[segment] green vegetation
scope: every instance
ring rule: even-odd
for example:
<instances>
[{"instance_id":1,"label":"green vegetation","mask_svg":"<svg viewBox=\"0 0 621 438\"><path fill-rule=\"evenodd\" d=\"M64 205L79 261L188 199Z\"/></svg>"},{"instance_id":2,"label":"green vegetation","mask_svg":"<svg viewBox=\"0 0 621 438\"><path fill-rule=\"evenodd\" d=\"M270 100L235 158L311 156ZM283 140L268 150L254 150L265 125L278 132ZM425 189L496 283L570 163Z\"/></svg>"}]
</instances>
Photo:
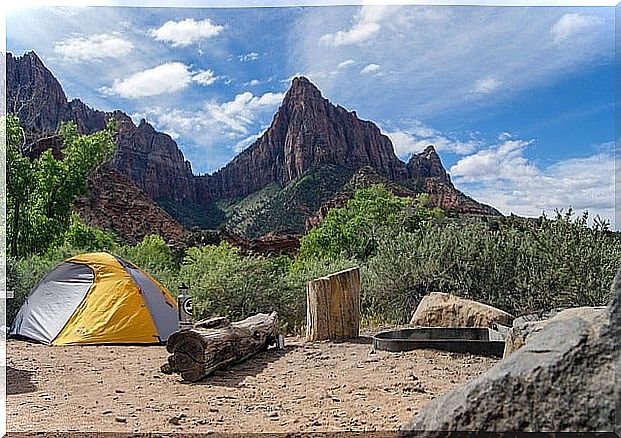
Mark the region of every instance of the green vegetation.
<instances>
[{"instance_id":1,"label":"green vegetation","mask_svg":"<svg viewBox=\"0 0 621 438\"><path fill-rule=\"evenodd\" d=\"M6 120L7 142L7 239L10 255L14 257L26 256L36 253L42 253L51 248L61 245L71 222L71 211L75 199L86 192L86 178L89 173L111 155L114 149L113 137L116 130L114 122L111 121L105 130L87 136L78 134L76 125L72 123L63 124L58 132L63 140L63 160L56 160L49 148L36 158L29 157L29 145L17 118L9 115Z\"/></svg>"},{"instance_id":2,"label":"green vegetation","mask_svg":"<svg viewBox=\"0 0 621 438\"><path fill-rule=\"evenodd\" d=\"M321 205L334 197L337 193L351 178L352 172L340 166L330 164L319 166L310 170L299 178L283 188L275 184L269 185L260 191L236 203L226 207L227 215L226 228L236 233L249 238L257 238L269 232L282 233L302 234L305 229L305 220L307 216L318 210Z\"/></svg>"},{"instance_id":3,"label":"green vegetation","mask_svg":"<svg viewBox=\"0 0 621 438\"><path fill-rule=\"evenodd\" d=\"M441 291L487 303L518 315L558 307L607 305L610 285L621 262L621 242L618 235L608 233L600 226L588 228L586 215L573 220L570 213L548 220L530 221L518 218L488 222L478 219L466 221L450 221L441 226L423 228L416 232L402 232L381 243L376 254L366 264L362 275L368 310L373 314L381 314L389 321L406 322L422 296L433 291Z\"/></svg>"},{"instance_id":4,"label":"green vegetation","mask_svg":"<svg viewBox=\"0 0 621 438\"><path fill-rule=\"evenodd\" d=\"M413 206L408 198L399 198L387 190L383 185L379 184L371 187L358 190L353 199L349 200L344 208L332 209L321 224L301 239L300 259L348 257L364 260L374 253L379 243L397 230L408 229L415 229L427 222L443 217L443 212L439 209L429 209L424 206L430 201L427 195L420 195Z\"/></svg>"},{"instance_id":5,"label":"green vegetation","mask_svg":"<svg viewBox=\"0 0 621 438\"><path fill-rule=\"evenodd\" d=\"M621 261L621 237L598 219L589 227L587 214L576 218L571 211L548 218L528 219L516 217L445 217L441 210L429 207L429 197L423 194L414 200L396 197L383 184L360 188L342 208L331 210L323 222L302 238L300 252L294 257L245 254L208 233L186 242L184 247L170 248L160 236L148 236L136 246L121 245L112 234L84 224L70 207L77 196L85 191L86 174L110 155L114 126L86 137L78 134L74 125L64 125L60 132L64 141L63 158L57 161L49 150L35 158L28 156L22 130L14 117L7 118L8 212L7 288L16 297L7 301L7 319L10 323L29 292L48 271L67 258L83 252L108 251L138 265L174 293L182 281L190 286L196 319L218 316L240 319L259 312L278 311L281 328L292 333L305 329L307 281L353 266L361 267L363 321L374 323L406 323L422 296L433 291L443 291L490 304L517 315L557 307L605 305L610 297L609 287ZM269 231L303 230L304 211L316 211L324 201L334 197L334 187L342 187L352 174L336 166L325 166L307 174L285 188L272 185L235 204L211 206L226 214L233 230L256 236Z\"/></svg>"},{"instance_id":6,"label":"green vegetation","mask_svg":"<svg viewBox=\"0 0 621 438\"><path fill-rule=\"evenodd\" d=\"M169 214L187 228L196 228L208 230L214 230L220 228L226 217L224 212L216 203L202 204L196 204L188 202L181 202L168 199L158 199L157 204L165 210Z\"/></svg>"}]
</instances>

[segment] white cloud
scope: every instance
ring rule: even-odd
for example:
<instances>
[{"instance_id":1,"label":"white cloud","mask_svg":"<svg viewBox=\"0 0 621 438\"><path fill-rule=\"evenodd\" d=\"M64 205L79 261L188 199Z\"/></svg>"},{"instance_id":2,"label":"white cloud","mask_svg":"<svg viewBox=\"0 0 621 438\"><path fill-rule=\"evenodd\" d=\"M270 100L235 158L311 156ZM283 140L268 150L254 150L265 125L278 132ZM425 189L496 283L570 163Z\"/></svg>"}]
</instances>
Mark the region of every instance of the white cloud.
<instances>
[{"instance_id":1,"label":"white cloud","mask_svg":"<svg viewBox=\"0 0 621 438\"><path fill-rule=\"evenodd\" d=\"M211 69L209 69L204 71L200 71L192 75L192 80L202 85L211 85L216 82L218 78Z\"/></svg>"},{"instance_id":2,"label":"white cloud","mask_svg":"<svg viewBox=\"0 0 621 438\"><path fill-rule=\"evenodd\" d=\"M523 155L525 148L533 143L532 141L516 140L507 140L496 147L482 150L461 159L450 169L451 175L463 182L495 181L501 179L532 178L537 172L536 167L530 163Z\"/></svg>"},{"instance_id":3,"label":"white cloud","mask_svg":"<svg viewBox=\"0 0 621 438\"><path fill-rule=\"evenodd\" d=\"M164 94L169 94L177 92L185 88L193 82L206 86L211 85L221 77L215 76L213 70L201 70L194 72L190 71L189 66L179 62L169 62L149 69L138 72L124 79L115 79L113 83L110 87L101 87L100 92L109 95L114 95L125 98L132 99L140 98Z\"/></svg>"},{"instance_id":4,"label":"white cloud","mask_svg":"<svg viewBox=\"0 0 621 438\"><path fill-rule=\"evenodd\" d=\"M372 63L367 65L362 69L361 68L360 74L371 74L376 72L380 70L380 65Z\"/></svg>"},{"instance_id":5,"label":"white cloud","mask_svg":"<svg viewBox=\"0 0 621 438\"><path fill-rule=\"evenodd\" d=\"M488 77L482 78L477 80L473 89L473 93L478 94L488 94L498 90L502 86L502 82L494 77L490 76L486 76Z\"/></svg>"},{"instance_id":6,"label":"white cloud","mask_svg":"<svg viewBox=\"0 0 621 438\"><path fill-rule=\"evenodd\" d=\"M612 153L606 152L584 157L561 160L550 166L542 167L525 157L524 152L532 142L520 140L508 140L459 160L449 171L454 182L469 195L480 201L492 205L505 214L513 213L526 216L538 216L543 212L549 215L554 213L555 209L562 209L566 211L570 206L576 211L588 210L592 216L598 215L613 222L614 218L614 159Z\"/></svg>"},{"instance_id":7,"label":"white cloud","mask_svg":"<svg viewBox=\"0 0 621 438\"><path fill-rule=\"evenodd\" d=\"M356 64L356 62L352 59L347 59L347 60L340 62L337 66L337 70L342 70L352 65Z\"/></svg>"},{"instance_id":8,"label":"white cloud","mask_svg":"<svg viewBox=\"0 0 621 438\"><path fill-rule=\"evenodd\" d=\"M56 43L54 47L54 51L68 61L73 62L100 61L106 59L126 57L134 48L132 43L117 35L109 34L99 34L88 36L76 36Z\"/></svg>"},{"instance_id":9,"label":"white cloud","mask_svg":"<svg viewBox=\"0 0 621 438\"><path fill-rule=\"evenodd\" d=\"M249 81L244 83L244 86L256 86L260 84L260 81L257 79L253 79Z\"/></svg>"},{"instance_id":10,"label":"white cloud","mask_svg":"<svg viewBox=\"0 0 621 438\"><path fill-rule=\"evenodd\" d=\"M322 91L333 99L351 107L363 108L369 101L375 104L367 109L367 118L378 119L389 111L398 111L408 117L427 119L450 113L469 112L539 87L549 86L566 74L579 72L594 65L612 64L614 54L614 12L609 8L580 10L580 17L594 17L598 20L586 20L591 27L586 28L583 19L561 19L564 15L577 9L553 8L464 8L410 5L384 7L379 15L363 14L362 10L371 10L371 6L364 6L353 14L338 10L329 20L323 10L310 10L290 37L291 47L290 56L296 59L296 69L303 71L337 72L321 78L320 84ZM385 80L379 81L372 75L362 76L359 81L349 81L350 69L336 67L347 59L367 60L380 65ZM560 38L571 44L553 44L553 27ZM473 105L472 97L488 96ZM569 38L568 28L573 32Z\"/></svg>"},{"instance_id":11,"label":"white cloud","mask_svg":"<svg viewBox=\"0 0 621 438\"><path fill-rule=\"evenodd\" d=\"M481 146L481 142L477 140L471 139L465 140L457 138L453 135L443 133L430 127L425 125L419 121L413 121L405 128L394 130L383 130L390 139L394 146L396 154L406 161L412 154L421 152L428 146L433 144L437 151L445 151L455 153L461 155L467 154L472 152Z\"/></svg>"},{"instance_id":12,"label":"white cloud","mask_svg":"<svg viewBox=\"0 0 621 438\"><path fill-rule=\"evenodd\" d=\"M173 47L190 45L198 41L215 37L224 29L224 26L214 24L211 20L207 19L199 21L189 18L179 21L168 21L160 27L149 31L149 35L159 41L170 43Z\"/></svg>"},{"instance_id":13,"label":"white cloud","mask_svg":"<svg viewBox=\"0 0 621 438\"><path fill-rule=\"evenodd\" d=\"M333 46L342 46L359 44L371 39L378 34L381 28L380 21L384 17L387 10L385 6L363 6L354 20L356 22L349 29L325 34L320 38L320 42Z\"/></svg>"},{"instance_id":14,"label":"white cloud","mask_svg":"<svg viewBox=\"0 0 621 438\"><path fill-rule=\"evenodd\" d=\"M200 172L211 169L215 161L224 164L230 161L231 152L238 153L254 141L261 134L251 134L258 131L259 127L268 125L276 109L283 99L284 94L278 93L267 93L257 96L249 92L244 92L236 96L233 100L224 102L210 101L195 110L158 107L153 107L131 116L135 121L144 118L152 122L157 129L170 135L188 147L195 145L187 155L192 161L193 167ZM205 159L205 151L209 151L209 158Z\"/></svg>"},{"instance_id":15,"label":"white cloud","mask_svg":"<svg viewBox=\"0 0 621 438\"><path fill-rule=\"evenodd\" d=\"M566 13L551 27L550 31L553 37L554 42L558 44L563 42L577 35L584 34L601 24L601 19L594 16L590 16L577 13Z\"/></svg>"},{"instance_id":16,"label":"white cloud","mask_svg":"<svg viewBox=\"0 0 621 438\"><path fill-rule=\"evenodd\" d=\"M162 94L167 94L176 92L188 86L191 81L191 76L187 65L177 62L160 64L159 66L136 73L124 79L115 79L111 87L104 87L100 90L105 94L114 95L126 98L139 98L152 96Z\"/></svg>"},{"instance_id":17,"label":"white cloud","mask_svg":"<svg viewBox=\"0 0 621 438\"><path fill-rule=\"evenodd\" d=\"M259 54L255 52L251 52L246 54L238 56L238 59L243 62L252 61L254 61L258 59L259 58Z\"/></svg>"},{"instance_id":18,"label":"white cloud","mask_svg":"<svg viewBox=\"0 0 621 438\"><path fill-rule=\"evenodd\" d=\"M257 133L249 136L237 142L233 147L234 152L239 153L241 152L249 146L260 137L261 133Z\"/></svg>"},{"instance_id":19,"label":"white cloud","mask_svg":"<svg viewBox=\"0 0 621 438\"><path fill-rule=\"evenodd\" d=\"M234 100L220 104L213 102L207 103L205 108L212 118L223 125L234 131L246 134L255 117L254 112L259 111L265 108L273 108L281 102L284 96L284 93L274 93L268 92L259 97L255 96L250 92L245 92L235 96Z\"/></svg>"}]
</instances>

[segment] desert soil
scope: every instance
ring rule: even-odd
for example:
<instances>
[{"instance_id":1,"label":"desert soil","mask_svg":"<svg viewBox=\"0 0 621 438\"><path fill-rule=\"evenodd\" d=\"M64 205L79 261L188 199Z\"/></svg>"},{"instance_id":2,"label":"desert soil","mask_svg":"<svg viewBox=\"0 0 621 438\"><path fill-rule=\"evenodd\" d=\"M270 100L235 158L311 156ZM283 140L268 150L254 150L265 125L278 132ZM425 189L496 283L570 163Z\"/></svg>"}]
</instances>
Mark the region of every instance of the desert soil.
<instances>
[{"instance_id":1,"label":"desert soil","mask_svg":"<svg viewBox=\"0 0 621 438\"><path fill-rule=\"evenodd\" d=\"M477 376L498 361L493 358L428 350L419 350L403 353L373 352L370 345L361 343L305 343L302 338L287 338L285 350L267 350L245 362L214 374L198 384L183 383L179 375L164 375L158 370L168 356L164 346L79 346L53 347L17 340L7 341L7 428L8 432L51 431L185 432L246 432L377 431L397 430L430 400Z\"/></svg>"}]
</instances>

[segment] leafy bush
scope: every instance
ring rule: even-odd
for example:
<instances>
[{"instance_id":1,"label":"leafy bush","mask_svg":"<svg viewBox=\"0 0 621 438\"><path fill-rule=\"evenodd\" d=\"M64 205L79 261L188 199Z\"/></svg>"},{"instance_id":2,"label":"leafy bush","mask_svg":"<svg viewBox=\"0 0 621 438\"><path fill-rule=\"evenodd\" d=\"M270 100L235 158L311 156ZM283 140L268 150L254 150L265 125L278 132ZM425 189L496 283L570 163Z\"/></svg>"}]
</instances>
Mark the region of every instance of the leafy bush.
<instances>
[{"instance_id":1,"label":"leafy bush","mask_svg":"<svg viewBox=\"0 0 621 438\"><path fill-rule=\"evenodd\" d=\"M401 222L402 214L409 203L409 199L396 197L382 185L375 185L356 192L354 198L348 201L345 207L330 210L322 223L301 239L300 245L300 255L303 259L320 258L330 258L334 259L340 257L364 259L370 255L381 238L385 230L396 226Z\"/></svg>"},{"instance_id":2,"label":"leafy bush","mask_svg":"<svg viewBox=\"0 0 621 438\"><path fill-rule=\"evenodd\" d=\"M115 235L107 231L85 224L80 218L78 214L74 212L70 217L69 227L64 235L64 241L68 246L82 249L85 252L108 251L113 251L118 245L117 239Z\"/></svg>"},{"instance_id":3,"label":"leafy bush","mask_svg":"<svg viewBox=\"0 0 621 438\"><path fill-rule=\"evenodd\" d=\"M404 232L392 239L382 241L375 256L371 258L363 273L363 292L367 311L380 314L396 322L406 322L422 297L432 291L442 291L494 305L517 315L557 307L606 305L609 295L609 286L621 262L621 243L618 237L598 227L594 229L587 226L587 215L573 220L570 212L565 215L558 214L554 221L543 218L537 221L511 219L492 227L480 220L453 222L441 227L425 227L415 232Z\"/></svg>"},{"instance_id":4,"label":"leafy bush","mask_svg":"<svg viewBox=\"0 0 621 438\"><path fill-rule=\"evenodd\" d=\"M36 143L29 144L16 116L8 116L6 120L7 140L7 242L10 255L14 257L45 253L48 249L63 244L62 239L69 226L72 206L76 198L86 192L86 178L89 173L111 155L115 147L113 138L117 128L113 118L104 130L88 135L80 135L75 124L71 122L60 125L59 134L63 138L62 160L57 160L49 148L36 157L31 156Z\"/></svg>"},{"instance_id":5,"label":"leafy bush","mask_svg":"<svg viewBox=\"0 0 621 438\"><path fill-rule=\"evenodd\" d=\"M122 258L131 262L142 269L163 285L175 296L178 285L178 281L177 277L179 268L175 262L170 248L166 243L163 238L158 235L147 235L141 242L134 246L123 246L116 249L114 253Z\"/></svg>"},{"instance_id":6,"label":"leafy bush","mask_svg":"<svg viewBox=\"0 0 621 438\"><path fill-rule=\"evenodd\" d=\"M225 243L216 246L210 245L200 248L190 248L180 269L179 280L188 284L193 300L193 313L196 320L213 316L226 316L234 320L242 319L259 312L267 313L280 310L283 282L289 260L282 258L268 258L260 256L241 256L239 249ZM278 312L283 317L287 317L282 312Z\"/></svg>"}]
</instances>

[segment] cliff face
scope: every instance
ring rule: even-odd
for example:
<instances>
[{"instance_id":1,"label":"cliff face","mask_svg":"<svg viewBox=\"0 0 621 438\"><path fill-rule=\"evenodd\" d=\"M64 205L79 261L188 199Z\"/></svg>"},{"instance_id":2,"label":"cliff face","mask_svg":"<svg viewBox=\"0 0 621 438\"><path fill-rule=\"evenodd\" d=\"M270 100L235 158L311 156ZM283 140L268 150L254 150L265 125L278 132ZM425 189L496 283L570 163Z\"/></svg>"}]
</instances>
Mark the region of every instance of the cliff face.
<instances>
[{"instance_id":1,"label":"cliff face","mask_svg":"<svg viewBox=\"0 0 621 438\"><path fill-rule=\"evenodd\" d=\"M360 120L355 113L330 103L310 81L303 77L296 77L293 81L269 128L257 141L235 158L225 167L213 175L212 182L223 197L243 197L258 190L272 182L286 185L314 167L328 163L343 166L353 170L369 165L381 175L394 180L405 180L409 174L405 164L397 158L389 138L382 134L377 126L371 122Z\"/></svg>"},{"instance_id":2,"label":"cliff face","mask_svg":"<svg viewBox=\"0 0 621 438\"><path fill-rule=\"evenodd\" d=\"M110 113L94 110L79 100L68 101L62 87L34 52L30 52L17 59L7 52L7 111L18 115L23 125L32 130L42 132L54 132L62 121L74 121L81 133L88 134L104 128L110 117L117 119L119 132L116 151L111 161L113 168L129 178L153 199L166 198L182 201L196 202L198 198L195 187L195 180L189 163L185 159L174 141L168 135L155 131L151 125L143 121L137 127L128 116L120 111Z\"/></svg>"},{"instance_id":3,"label":"cliff face","mask_svg":"<svg viewBox=\"0 0 621 438\"><path fill-rule=\"evenodd\" d=\"M55 131L60 121L66 121L72 117L66 96L60 84L32 51L20 58L15 58L8 52L6 56L6 93L7 112L19 115L23 125L35 130L49 132Z\"/></svg>"},{"instance_id":4,"label":"cliff face","mask_svg":"<svg viewBox=\"0 0 621 438\"><path fill-rule=\"evenodd\" d=\"M131 179L135 184L141 188L153 199L165 198L177 201L186 201L197 202L197 196L195 186L195 179L189 162L185 160L177 145L169 135L158 132L148 123L143 118L137 127L127 115L119 111L115 111L113 115L117 121L119 132L117 138L117 150L111 161L113 167Z\"/></svg>"}]
</instances>

